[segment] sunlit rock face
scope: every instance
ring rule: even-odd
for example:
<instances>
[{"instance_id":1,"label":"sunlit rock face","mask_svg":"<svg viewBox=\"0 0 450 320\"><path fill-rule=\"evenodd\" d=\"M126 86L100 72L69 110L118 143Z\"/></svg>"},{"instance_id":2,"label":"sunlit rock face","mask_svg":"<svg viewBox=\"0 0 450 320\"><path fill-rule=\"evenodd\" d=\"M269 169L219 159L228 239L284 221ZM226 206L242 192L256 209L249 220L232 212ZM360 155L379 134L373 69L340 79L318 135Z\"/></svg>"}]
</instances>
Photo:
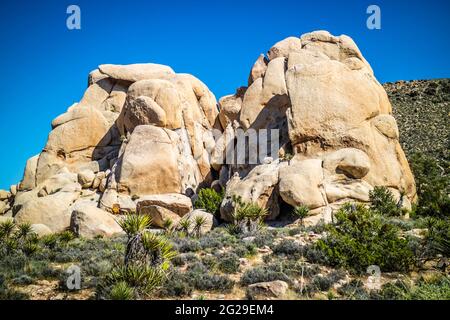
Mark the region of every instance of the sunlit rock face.
<instances>
[{"instance_id":1,"label":"sunlit rock face","mask_svg":"<svg viewBox=\"0 0 450 320\"><path fill-rule=\"evenodd\" d=\"M19 221L40 225L54 233L72 226L89 234L113 235L118 229L113 227L111 215L143 209L155 216L180 217L188 214L200 189L206 187L225 188L225 198L222 204L221 217L229 221L234 208L233 195L241 196L244 201L255 202L269 210L268 219L276 219L283 207L305 205L311 209L311 222L329 218L331 212L347 201L367 202L373 186L386 186L398 197L403 196L402 204L409 205L416 199L414 180L398 140L399 134L387 95L354 42L347 36L333 36L324 30L297 37L290 37L275 44L266 55L260 55L249 72L248 86L238 88L235 94L222 97L218 103L206 85L192 75L175 73L170 67L156 64L101 65L89 74L88 87L80 102L69 107L66 112L52 121L52 130L43 151L27 161L23 180L9 192L2 194L1 211ZM265 156L260 156L261 146L252 145L249 140L250 133L257 136L256 143L264 143L268 151ZM108 228L95 224L95 214L102 215L98 222L107 221ZM234 144L243 135L245 144L240 146ZM234 150L234 156L228 162L227 153ZM89 205L99 210L89 210Z\"/></svg>"},{"instance_id":2,"label":"sunlit rock face","mask_svg":"<svg viewBox=\"0 0 450 320\"><path fill-rule=\"evenodd\" d=\"M229 220L232 209L229 202L233 194L243 195L247 200L258 201L269 208L273 206L272 202L266 202L262 199L277 199L292 206L307 205L313 215L320 214L326 219L329 212L347 201L369 201L369 192L376 186L386 186L397 195L404 195L406 206L415 200L416 194L414 179L398 140L399 136L397 125L392 115L391 105L384 89L376 79L371 68L352 39L344 35L337 37L325 31L316 31L298 37L290 37L275 44L266 55L260 55L250 72L248 88L239 88L239 93L219 99L221 110L219 115L222 125L238 130L267 128L280 129L280 154L282 158L278 163L278 180L269 184L248 183L256 173L250 169L261 171L264 165L254 166L230 166L230 175L238 173L227 186L227 195L222 208L222 217ZM277 213L272 211L271 218L276 217ZM262 185L266 186L261 192Z\"/></svg>"}]
</instances>

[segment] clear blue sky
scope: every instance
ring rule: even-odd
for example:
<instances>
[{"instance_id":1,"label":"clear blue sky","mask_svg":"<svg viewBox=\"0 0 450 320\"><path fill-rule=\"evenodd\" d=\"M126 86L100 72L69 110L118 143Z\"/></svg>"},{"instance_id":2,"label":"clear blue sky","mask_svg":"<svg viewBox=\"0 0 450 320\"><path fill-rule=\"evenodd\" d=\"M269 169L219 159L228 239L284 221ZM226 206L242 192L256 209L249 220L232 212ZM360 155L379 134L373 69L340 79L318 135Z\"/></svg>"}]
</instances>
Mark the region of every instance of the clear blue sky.
<instances>
[{"instance_id":1,"label":"clear blue sky","mask_svg":"<svg viewBox=\"0 0 450 320\"><path fill-rule=\"evenodd\" d=\"M66 110L68 106L80 99L87 85L87 73L103 63L124 64L142 62L153 62L171 65L175 71L192 73L206 83L217 98L233 92L236 87L246 84L249 69L259 54L265 52L276 42L288 36L297 36L313 30L325 29L336 35L345 33L354 38L381 82L409 79L421 79L450 77L450 1L393 1L357 0L325 1L320 0L304 1L263 1L174 1L132 1L98 0L92 1L70 0L38 1L2 0L0 6L0 31L1 39L0 62L0 109L1 121L0 142L0 188L7 188L21 179L26 159L40 152L45 145L51 120ZM380 5L382 15L382 30L371 30L366 29L366 8L371 4ZM72 3L81 7L81 30L69 31L66 27L66 9Z\"/></svg>"}]
</instances>

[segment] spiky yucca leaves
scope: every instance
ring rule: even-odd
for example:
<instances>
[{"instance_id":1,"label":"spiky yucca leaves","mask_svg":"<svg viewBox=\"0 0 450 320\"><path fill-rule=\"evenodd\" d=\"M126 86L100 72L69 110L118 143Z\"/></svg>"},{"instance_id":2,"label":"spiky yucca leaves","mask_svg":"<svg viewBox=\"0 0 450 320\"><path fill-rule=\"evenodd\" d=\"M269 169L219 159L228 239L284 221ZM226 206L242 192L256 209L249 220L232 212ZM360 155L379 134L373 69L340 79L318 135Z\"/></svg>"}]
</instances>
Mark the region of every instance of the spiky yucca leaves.
<instances>
[{"instance_id":1,"label":"spiky yucca leaves","mask_svg":"<svg viewBox=\"0 0 450 320\"><path fill-rule=\"evenodd\" d=\"M295 207L293 211L293 215L299 219L302 226L303 226L303 222L304 220L308 215L310 210L309 209L307 206L302 205L300 206Z\"/></svg>"},{"instance_id":2,"label":"spiky yucca leaves","mask_svg":"<svg viewBox=\"0 0 450 320\"><path fill-rule=\"evenodd\" d=\"M152 222L152 220L150 216L146 215L141 215L133 213L130 213L125 216L122 220L118 222L121 227L127 235L129 239L145 230L146 229L151 226Z\"/></svg>"},{"instance_id":3,"label":"spiky yucca leaves","mask_svg":"<svg viewBox=\"0 0 450 320\"><path fill-rule=\"evenodd\" d=\"M255 203L247 203L243 202L241 196L234 196L233 199L235 209L232 214L233 222L236 226L233 230L238 233L250 233L255 231L261 227L264 217L267 216L268 212L267 208L262 208Z\"/></svg>"},{"instance_id":4,"label":"spiky yucca leaves","mask_svg":"<svg viewBox=\"0 0 450 320\"><path fill-rule=\"evenodd\" d=\"M166 234L171 234L173 231L174 227L174 223L172 219L168 218L166 218L163 222L163 227L165 231Z\"/></svg>"},{"instance_id":5,"label":"spiky yucca leaves","mask_svg":"<svg viewBox=\"0 0 450 320\"><path fill-rule=\"evenodd\" d=\"M112 300L132 300L135 296L135 290L131 287L125 281L121 281L117 283L116 283L111 290L109 297Z\"/></svg>"},{"instance_id":6,"label":"spiky yucca leaves","mask_svg":"<svg viewBox=\"0 0 450 320\"><path fill-rule=\"evenodd\" d=\"M0 240L4 240L8 239L12 236L14 231L16 227L14 222L13 219L9 219L0 223Z\"/></svg>"},{"instance_id":7,"label":"spiky yucca leaves","mask_svg":"<svg viewBox=\"0 0 450 320\"><path fill-rule=\"evenodd\" d=\"M196 237L200 237L201 235L201 231L203 226L204 226L206 222L206 218L203 216L196 216L194 220L194 224L193 231L195 233Z\"/></svg>"},{"instance_id":8,"label":"spiky yucca leaves","mask_svg":"<svg viewBox=\"0 0 450 320\"><path fill-rule=\"evenodd\" d=\"M122 282L126 283L129 287L133 288L140 294L149 294L153 290L159 286L166 276L165 272L159 268L141 265L131 265L123 266L125 265L115 267L106 278L106 283L114 287L119 283Z\"/></svg>"},{"instance_id":9,"label":"spiky yucca leaves","mask_svg":"<svg viewBox=\"0 0 450 320\"><path fill-rule=\"evenodd\" d=\"M182 232L187 236L189 236L192 223L191 220L187 219L188 218L184 218L180 220L178 224L181 231Z\"/></svg>"},{"instance_id":10,"label":"spiky yucca leaves","mask_svg":"<svg viewBox=\"0 0 450 320\"><path fill-rule=\"evenodd\" d=\"M154 267L160 267L164 271L168 270L170 260L174 258L178 254L173 250L173 246L165 237L148 232L144 232L142 236L142 243L144 248L149 254L149 264Z\"/></svg>"},{"instance_id":11,"label":"spiky yucca leaves","mask_svg":"<svg viewBox=\"0 0 450 320\"><path fill-rule=\"evenodd\" d=\"M15 237L18 239L25 239L32 234L33 234L33 230L30 223L24 223L17 226L17 229L15 233Z\"/></svg>"}]
</instances>

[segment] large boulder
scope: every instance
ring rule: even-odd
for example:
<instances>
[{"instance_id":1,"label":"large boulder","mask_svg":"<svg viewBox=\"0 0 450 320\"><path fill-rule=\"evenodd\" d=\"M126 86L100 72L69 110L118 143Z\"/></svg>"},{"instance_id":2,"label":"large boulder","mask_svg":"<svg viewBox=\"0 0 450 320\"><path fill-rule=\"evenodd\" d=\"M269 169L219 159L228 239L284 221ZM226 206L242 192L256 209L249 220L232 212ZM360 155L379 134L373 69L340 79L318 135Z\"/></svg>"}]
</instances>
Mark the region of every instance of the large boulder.
<instances>
[{"instance_id":1,"label":"large boulder","mask_svg":"<svg viewBox=\"0 0 450 320\"><path fill-rule=\"evenodd\" d=\"M182 217L191 211L193 207L192 202L190 198L181 194L174 193L170 194L157 194L144 196L139 199L137 203L137 212L141 214L144 213L146 207L154 206L158 206L167 209L176 214L180 217Z\"/></svg>"},{"instance_id":2,"label":"large boulder","mask_svg":"<svg viewBox=\"0 0 450 320\"><path fill-rule=\"evenodd\" d=\"M249 87L243 92L220 99L226 107L239 113L221 111L220 119L222 126L235 131L235 137L242 128L250 135L250 129L279 129L279 155L292 160L282 162L274 189L278 188L281 199L291 206L307 205L311 210L311 221L320 221L320 216L329 217L331 212L347 201L369 202L369 191L376 186L387 186L395 193L405 193L408 204L416 201L416 190L413 176L399 143L399 132L387 94L375 77L371 68L352 39L345 35L334 36L325 31L315 31L298 37L290 37L277 43L269 50L267 58L260 57L250 72ZM258 192L254 192L255 196L246 196L251 187L244 187L246 181L258 189L251 172L263 169L265 165L260 158L256 168L251 163L228 166L230 178L236 171L239 175L239 181L233 177L227 184L226 194L241 193L249 200L265 205L258 200ZM221 212L231 211L229 198L222 205ZM256 147L248 146L246 152L257 152ZM269 137L266 144L274 145ZM279 156L271 152L271 158Z\"/></svg>"},{"instance_id":3,"label":"large boulder","mask_svg":"<svg viewBox=\"0 0 450 320\"><path fill-rule=\"evenodd\" d=\"M232 214L234 210L233 196L237 196L241 197L242 201L248 203L257 203L260 207L267 208L269 213L268 219L273 219L277 217L279 213L277 183L278 185L279 177L280 164L278 160L273 162L255 167L245 178L241 179L237 173L229 180L226 186L226 191L224 199L221 206L221 218L228 221L232 220Z\"/></svg>"},{"instance_id":4,"label":"large boulder","mask_svg":"<svg viewBox=\"0 0 450 320\"><path fill-rule=\"evenodd\" d=\"M130 194L137 195L171 193L177 193L182 191L180 172L178 166L178 136L169 130L150 125L142 125L135 128L131 137L125 148L116 177L119 190L127 190Z\"/></svg>"},{"instance_id":5,"label":"large boulder","mask_svg":"<svg viewBox=\"0 0 450 320\"><path fill-rule=\"evenodd\" d=\"M280 195L284 201L294 207L304 205L312 209L324 206L327 204L322 186L323 179L322 162L320 159L314 159L298 160L294 158L289 165L281 168L279 175L280 180L279 189Z\"/></svg>"},{"instance_id":6,"label":"large boulder","mask_svg":"<svg viewBox=\"0 0 450 320\"><path fill-rule=\"evenodd\" d=\"M44 197L36 197L31 199L23 204L20 209L14 217L17 223L22 223L27 222L31 224L44 224L53 232L60 232L66 230L70 224L71 213L69 209L72 204L79 198L79 192L67 192L61 191Z\"/></svg>"},{"instance_id":7,"label":"large boulder","mask_svg":"<svg viewBox=\"0 0 450 320\"><path fill-rule=\"evenodd\" d=\"M98 236L109 237L124 233L120 226L112 215L94 206L88 201L84 201L73 206L70 221L70 230L74 232L78 236L86 238L93 238Z\"/></svg>"}]
</instances>

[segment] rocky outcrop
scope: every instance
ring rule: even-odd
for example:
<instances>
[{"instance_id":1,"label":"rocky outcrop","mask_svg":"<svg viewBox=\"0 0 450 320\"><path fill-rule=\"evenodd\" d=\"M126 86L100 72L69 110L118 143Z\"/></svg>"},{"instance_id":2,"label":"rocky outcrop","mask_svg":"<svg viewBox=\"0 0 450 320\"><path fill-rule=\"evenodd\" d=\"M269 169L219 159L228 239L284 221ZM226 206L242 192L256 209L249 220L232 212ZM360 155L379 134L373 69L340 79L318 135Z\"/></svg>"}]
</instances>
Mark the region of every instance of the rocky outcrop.
<instances>
[{"instance_id":1,"label":"rocky outcrop","mask_svg":"<svg viewBox=\"0 0 450 320\"><path fill-rule=\"evenodd\" d=\"M8 192L0 192L0 213L12 215L19 222L30 222L46 232L57 232L70 228L81 236L92 237L97 235L110 236L118 231L114 215L135 211L152 216L154 224L160 228L168 217L175 222L186 216L189 220L203 215L207 219L206 229L211 229L215 218L205 212L193 211L192 203L201 187L226 188L221 210L221 219L230 220L234 209L233 196L240 196L244 201L255 202L269 210L268 219L276 219L281 207L307 205L314 216L304 221L317 221L319 216L330 217L332 211L347 200L368 202L368 194L374 186L387 186L397 194L406 194L405 203L412 203L416 199L414 180L399 142L399 132L388 97L354 42L345 35L337 37L325 31L317 31L298 37L290 37L275 44L266 55L260 55L249 72L248 87L241 87L233 94L220 98L218 106L214 96L200 80L189 74L179 74L167 66L155 64L101 65L89 74L88 87L81 100L52 121L52 130L43 151L27 161L22 181Z\"/></svg>"},{"instance_id":2,"label":"rocky outcrop","mask_svg":"<svg viewBox=\"0 0 450 320\"><path fill-rule=\"evenodd\" d=\"M287 160L279 162L277 179L271 183L275 191L278 186L279 198L274 201L282 201L292 206L307 205L313 214L323 214L347 201L369 201L369 192L375 186L385 186L402 193L412 202L417 200L414 179L399 142L399 131L395 120L392 115L392 108L386 93L375 77L371 68L352 39L344 35L337 37L325 31L318 31L302 35L298 38L291 37L277 43L268 51L267 58L260 56L250 72L249 88L218 103L226 102L226 109L231 109L228 102L235 101L233 107L239 111L232 124L221 121L236 130L262 129L279 129L280 147L278 154ZM257 170L265 170L263 160L259 158L259 163L256 168L242 165L229 166L231 176L237 173L243 181L251 180L251 173ZM227 184L227 193L237 189L239 193L255 192L252 188L238 189L246 183L238 183L234 176ZM233 209L228 198L222 204L223 218ZM222 111L225 119L228 112ZM277 214L273 211L272 219Z\"/></svg>"}]
</instances>

